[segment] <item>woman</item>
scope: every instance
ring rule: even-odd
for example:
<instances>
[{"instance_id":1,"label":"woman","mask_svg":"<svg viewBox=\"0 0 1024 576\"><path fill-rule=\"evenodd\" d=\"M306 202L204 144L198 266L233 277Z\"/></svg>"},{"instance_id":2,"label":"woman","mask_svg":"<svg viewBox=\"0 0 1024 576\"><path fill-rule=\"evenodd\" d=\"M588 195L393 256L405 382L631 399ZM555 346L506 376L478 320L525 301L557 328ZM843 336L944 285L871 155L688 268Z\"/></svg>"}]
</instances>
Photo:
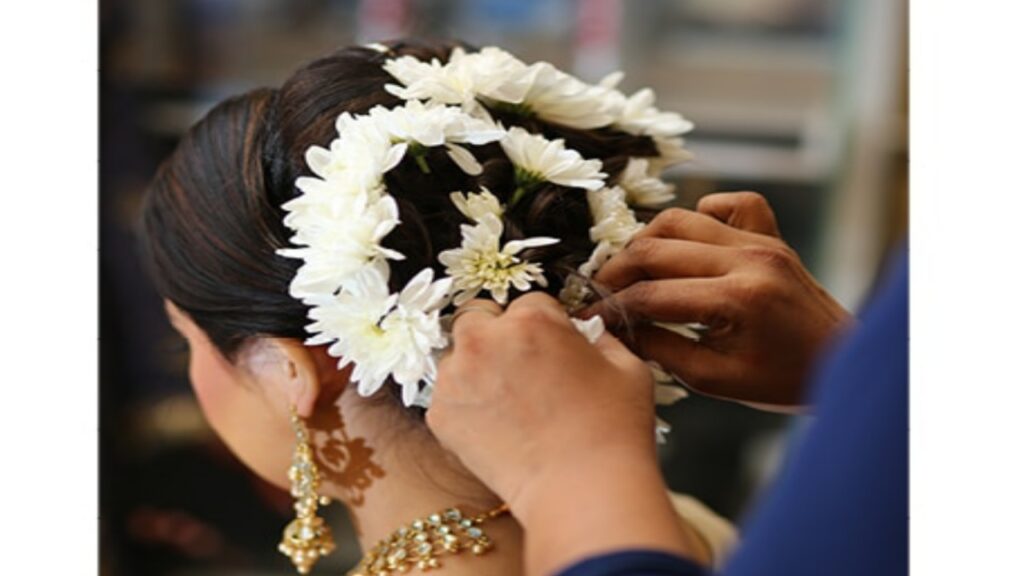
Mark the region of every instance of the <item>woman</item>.
<instances>
[{"instance_id":1,"label":"woman","mask_svg":"<svg viewBox=\"0 0 1024 576\"><path fill-rule=\"evenodd\" d=\"M147 253L170 319L191 346L190 378L207 419L233 452L257 474L296 496L296 520L287 528L280 548L303 574L333 547L329 531L316 514L324 496L342 501L350 513L366 555L356 574L444 565L446 573L520 574L522 531L495 495L438 444L423 422L436 356L446 344L440 315L481 294L504 303L528 290L545 290L575 308L596 291L587 278L641 227L629 206L643 208L670 199L670 188L655 177L663 167L686 157L679 135L691 126L679 116L655 110L649 90L628 98L613 88L615 79L589 86L543 63L527 66L494 47L477 52L451 46L402 42L341 50L298 69L279 89L260 89L222 102L190 131L160 169L150 189L144 211ZM732 538L731 527L691 499L677 497L686 532L705 563L715 560ZM397 323L409 338L382 340ZM344 330L372 315L359 337ZM420 300L431 302L403 316L398 312ZM677 400L681 392L662 386L662 395Z\"/></svg>"}]
</instances>

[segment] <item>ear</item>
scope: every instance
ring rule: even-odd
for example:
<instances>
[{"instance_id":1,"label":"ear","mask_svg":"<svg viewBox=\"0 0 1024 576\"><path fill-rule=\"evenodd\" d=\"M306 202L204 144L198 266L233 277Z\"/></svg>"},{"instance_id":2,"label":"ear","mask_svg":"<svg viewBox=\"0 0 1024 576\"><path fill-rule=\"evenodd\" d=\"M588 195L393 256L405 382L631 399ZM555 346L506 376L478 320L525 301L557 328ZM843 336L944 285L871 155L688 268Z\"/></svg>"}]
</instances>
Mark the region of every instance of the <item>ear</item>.
<instances>
[{"instance_id":1,"label":"ear","mask_svg":"<svg viewBox=\"0 0 1024 576\"><path fill-rule=\"evenodd\" d=\"M271 392L269 396L273 398L283 398L289 406L293 406L300 417L307 418L312 415L321 387L317 362L311 350L302 344L299 340L284 338L261 338L246 349L239 359L255 379L257 385Z\"/></svg>"}]
</instances>

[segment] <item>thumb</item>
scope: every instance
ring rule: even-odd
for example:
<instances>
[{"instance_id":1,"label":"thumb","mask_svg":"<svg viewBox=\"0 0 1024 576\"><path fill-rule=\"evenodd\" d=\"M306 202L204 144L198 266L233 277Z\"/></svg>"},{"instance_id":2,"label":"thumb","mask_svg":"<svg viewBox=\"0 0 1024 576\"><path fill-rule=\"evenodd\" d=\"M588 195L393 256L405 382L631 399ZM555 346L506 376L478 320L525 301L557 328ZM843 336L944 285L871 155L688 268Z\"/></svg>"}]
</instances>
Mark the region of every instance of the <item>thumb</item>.
<instances>
[{"instance_id":1,"label":"thumb","mask_svg":"<svg viewBox=\"0 0 1024 576\"><path fill-rule=\"evenodd\" d=\"M697 212L711 216L724 223L734 228L777 238L781 237L773 210L763 196L754 192L725 192L711 194L703 197L698 203Z\"/></svg>"}]
</instances>

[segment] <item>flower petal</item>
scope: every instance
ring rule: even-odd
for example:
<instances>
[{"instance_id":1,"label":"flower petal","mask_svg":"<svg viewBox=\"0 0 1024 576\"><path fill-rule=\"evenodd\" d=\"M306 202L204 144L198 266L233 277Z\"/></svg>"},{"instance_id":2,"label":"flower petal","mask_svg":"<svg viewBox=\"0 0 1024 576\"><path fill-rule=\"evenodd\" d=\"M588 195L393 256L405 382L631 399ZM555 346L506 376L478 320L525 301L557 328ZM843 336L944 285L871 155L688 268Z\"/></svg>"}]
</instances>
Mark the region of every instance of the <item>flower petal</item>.
<instances>
[{"instance_id":1,"label":"flower petal","mask_svg":"<svg viewBox=\"0 0 1024 576\"><path fill-rule=\"evenodd\" d=\"M473 155L466 148L450 143L446 145L448 155L456 165L468 175L476 176L482 173L482 167Z\"/></svg>"}]
</instances>

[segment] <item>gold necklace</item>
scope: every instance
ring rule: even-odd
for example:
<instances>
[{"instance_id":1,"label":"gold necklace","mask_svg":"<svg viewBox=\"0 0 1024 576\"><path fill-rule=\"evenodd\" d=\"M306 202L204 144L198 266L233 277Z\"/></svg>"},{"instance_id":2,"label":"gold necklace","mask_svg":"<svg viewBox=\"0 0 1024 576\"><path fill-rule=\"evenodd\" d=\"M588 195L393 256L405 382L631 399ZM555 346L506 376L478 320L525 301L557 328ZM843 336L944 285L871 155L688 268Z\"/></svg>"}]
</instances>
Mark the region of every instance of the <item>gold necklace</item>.
<instances>
[{"instance_id":1,"label":"gold necklace","mask_svg":"<svg viewBox=\"0 0 1024 576\"><path fill-rule=\"evenodd\" d=\"M476 516L467 517L456 507L414 521L408 525L400 528L381 541L363 557L359 564L350 572L348 576L389 576L395 573L406 573L414 567L427 571L442 566L438 557L448 554L458 554L467 548L475 555L481 555L493 548L493 543L478 525L509 512L508 505L504 505Z\"/></svg>"}]
</instances>

